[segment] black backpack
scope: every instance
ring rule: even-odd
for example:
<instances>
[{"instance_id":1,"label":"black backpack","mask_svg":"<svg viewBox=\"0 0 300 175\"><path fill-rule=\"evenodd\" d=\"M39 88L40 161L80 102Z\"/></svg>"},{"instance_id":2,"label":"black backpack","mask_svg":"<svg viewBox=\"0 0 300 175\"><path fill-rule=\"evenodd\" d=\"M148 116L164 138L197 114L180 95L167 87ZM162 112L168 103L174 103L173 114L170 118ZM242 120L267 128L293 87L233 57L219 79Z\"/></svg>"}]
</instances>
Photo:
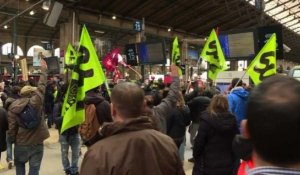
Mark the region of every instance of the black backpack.
<instances>
[{"instance_id":1,"label":"black backpack","mask_svg":"<svg viewBox=\"0 0 300 175\"><path fill-rule=\"evenodd\" d=\"M37 112L32 105L28 102L27 104L19 115L20 123L21 127L25 128L26 129L32 129L36 128L39 124L40 122L40 118L37 113Z\"/></svg>"}]
</instances>

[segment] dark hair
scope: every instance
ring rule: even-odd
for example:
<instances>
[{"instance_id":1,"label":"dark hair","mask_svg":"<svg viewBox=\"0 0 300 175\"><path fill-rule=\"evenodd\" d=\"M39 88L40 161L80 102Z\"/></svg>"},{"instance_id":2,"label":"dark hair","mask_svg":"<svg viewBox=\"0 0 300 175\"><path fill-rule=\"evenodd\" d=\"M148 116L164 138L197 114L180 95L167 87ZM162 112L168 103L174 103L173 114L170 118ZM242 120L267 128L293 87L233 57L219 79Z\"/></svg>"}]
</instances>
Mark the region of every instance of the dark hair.
<instances>
[{"instance_id":1,"label":"dark hair","mask_svg":"<svg viewBox=\"0 0 300 175\"><path fill-rule=\"evenodd\" d=\"M21 88L20 86L13 86L11 90L11 93L14 94L18 94L20 92Z\"/></svg>"},{"instance_id":2,"label":"dark hair","mask_svg":"<svg viewBox=\"0 0 300 175\"><path fill-rule=\"evenodd\" d=\"M142 112L144 104L144 93L142 89L137 85L134 83L127 82L123 82L116 85L113 89L111 95L111 101L114 106L123 117L130 118L134 118L140 116Z\"/></svg>"},{"instance_id":3,"label":"dark hair","mask_svg":"<svg viewBox=\"0 0 300 175\"><path fill-rule=\"evenodd\" d=\"M235 84L236 86L242 86L243 85L243 81L242 80L240 80L240 78L233 78L231 82L231 86L232 86L232 88L234 88ZM240 81L239 81L240 80ZM237 83L238 83L238 84ZM237 84L237 85L236 84Z\"/></svg>"},{"instance_id":4,"label":"dark hair","mask_svg":"<svg viewBox=\"0 0 300 175\"><path fill-rule=\"evenodd\" d=\"M285 76L276 75L269 78L264 81L257 87L253 90L248 100L247 116L248 118L248 127L251 140L253 142L255 150L259 156L261 158L266 161L278 166L283 166L300 162L300 87L300 82L292 78Z\"/></svg>"}]
</instances>

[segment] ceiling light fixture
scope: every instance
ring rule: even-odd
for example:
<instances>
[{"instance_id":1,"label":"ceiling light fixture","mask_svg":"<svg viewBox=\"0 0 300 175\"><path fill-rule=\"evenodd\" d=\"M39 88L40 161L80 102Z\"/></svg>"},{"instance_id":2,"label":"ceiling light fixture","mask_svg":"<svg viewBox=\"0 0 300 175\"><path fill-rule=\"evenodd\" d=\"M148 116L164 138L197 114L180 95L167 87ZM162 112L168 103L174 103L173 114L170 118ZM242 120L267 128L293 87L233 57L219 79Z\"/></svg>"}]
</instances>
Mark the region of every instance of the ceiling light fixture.
<instances>
[{"instance_id":1,"label":"ceiling light fixture","mask_svg":"<svg viewBox=\"0 0 300 175\"><path fill-rule=\"evenodd\" d=\"M32 16L35 14L35 11L32 10L28 13Z\"/></svg>"},{"instance_id":2,"label":"ceiling light fixture","mask_svg":"<svg viewBox=\"0 0 300 175\"><path fill-rule=\"evenodd\" d=\"M171 28L167 28L169 29L166 31L171 32Z\"/></svg>"},{"instance_id":3,"label":"ceiling light fixture","mask_svg":"<svg viewBox=\"0 0 300 175\"><path fill-rule=\"evenodd\" d=\"M4 25L3 28L6 29L9 27L6 25Z\"/></svg>"},{"instance_id":4,"label":"ceiling light fixture","mask_svg":"<svg viewBox=\"0 0 300 175\"><path fill-rule=\"evenodd\" d=\"M96 33L103 34L106 32L99 30L95 30L94 32Z\"/></svg>"},{"instance_id":5,"label":"ceiling light fixture","mask_svg":"<svg viewBox=\"0 0 300 175\"><path fill-rule=\"evenodd\" d=\"M113 20L116 20L117 17L114 15L112 17Z\"/></svg>"},{"instance_id":6,"label":"ceiling light fixture","mask_svg":"<svg viewBox=\"0 0 300 175\"><path fill-rule=\"evenodd\" d=\"M47 0L43 2L42 9L46 10L47 12L50 8L51 2L51 0Z\"/></svg>"}]
</instances>

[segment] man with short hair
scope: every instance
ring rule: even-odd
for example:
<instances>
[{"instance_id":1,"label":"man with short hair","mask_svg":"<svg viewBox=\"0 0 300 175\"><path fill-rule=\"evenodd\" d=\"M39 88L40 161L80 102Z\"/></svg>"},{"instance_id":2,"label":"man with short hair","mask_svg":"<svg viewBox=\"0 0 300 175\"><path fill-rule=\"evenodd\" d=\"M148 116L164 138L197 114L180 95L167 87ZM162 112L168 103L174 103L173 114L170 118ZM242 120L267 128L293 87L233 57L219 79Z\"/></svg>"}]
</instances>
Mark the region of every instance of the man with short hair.
<instances>
[{"instance_id":1,"label":"man with short hair","mask_svg":"<svg viewBox=\"0 0 300 175\"><path fill-rule=\"evenodd\" d=\"M121 175L129 174L132 175L152 175L156 174L173 175L182 175L184 173L181 161L179 157L177 148L173 140L169 137L153 129L154 125L153 120L146 116L141 116L142 113L145 107L144 100L144 92L139 86L133 83L126 82L116 85L112 91L111 98L111 111L114 122L104 126L100 129L99 133L101 137L99 141L89 148L82 163L80 175L96 175L100 174ZM179 68L172 67L176 72Z\"/></svg>"},{"instance_id":2,"label":"man with short hair","mask_svg":"<svg viewBox=\"0 0 300 175\"><path fill-rule=\"evenodd\" d=\"M34 87L26 85L20 91L21 98L18 99L11 104L8 109L8 114L9 130L7 131L9 139L11 142L15 143L14 154L14 161L16 168L16 175L25 175L25 165L29 160L29 175L38 175L39 173L41 163L43 156L44 149L43 145L43 141L49 137L50 135L42 115L43 105L44 100L45 86L47 79L46 73L47 67L46 62L42 59L41 63L41 67L42 73L39 80L38 87ZM28 104L32 107L40 118L39 123L35 128L30 129L24 128L20 122L20 115L25 108Z\"/></svg>"},{"instance_id":3,"label":"man with short hair","mask_svg":"<svg viewBox=\"0 0 300 175\"><path fill-rule=\"evenodd\" d=\"M276 75L269 78L264 81L252 91L248 100L247 113L247 121L241 122L245 137L250 139L253 144L253 153L252 157L256 168L252 169L248 172L248 175L273 175L277 174L284 175L300 175L300 105L300 82L292 78L285 76Z\"/></svg>"}]
</instances>

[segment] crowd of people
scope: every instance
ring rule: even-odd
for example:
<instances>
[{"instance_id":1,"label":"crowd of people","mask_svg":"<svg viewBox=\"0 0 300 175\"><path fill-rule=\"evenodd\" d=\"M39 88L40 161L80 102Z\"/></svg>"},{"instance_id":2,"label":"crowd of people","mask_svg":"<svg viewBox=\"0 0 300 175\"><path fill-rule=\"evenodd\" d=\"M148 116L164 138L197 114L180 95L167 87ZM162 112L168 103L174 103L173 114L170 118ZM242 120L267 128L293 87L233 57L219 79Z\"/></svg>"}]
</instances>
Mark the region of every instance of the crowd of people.
<instances>
[{"instance_id":1,"label":"crowd of people","mask_svg":"<svg viewBox=\"0 0 300 175\"><path fill-rule=\"evenodd\" d=\"M171 84L151 81L147 83L122 82L113 86L110 96L104 86L95 88L87 92L84 101L86 120L83 124L72 127L61 133L63 118L61 112L68 85L54 81L47 81L47 64L41 60L41 74L37 87L29 85L9 86L1 89L0 120L0 146L1 152L6 151L6 160L10 169L15 165L16 175L25 175L25 164L29 162L29 175L38 175L43 158L44 148L43 141L50 136L48 128L55 127L59 133L59 142L61 146L61 159L63 170L67 175L96 175L100 174L121 175L151 175L155 174L168 175L178 175L185 174L183 167L185 145L187 141L185 136L188 129L194 156L188 159L194 163L193 170L193 175L243 175L300 174L300 82L286 76L276 75L263 81L259 86L251 89L245 87L244 83L237 78L233 79L226 95L215 86L189 82L184 89L180 83L178 68L174 65L170 65ZM25 126L23 121L24 111L34 113L39 119L34 127ZM78 164L81 144L87 145L87 149L82 164ZM68 154L71 147L71 161Z\"/></svg>"}]
</instances>

